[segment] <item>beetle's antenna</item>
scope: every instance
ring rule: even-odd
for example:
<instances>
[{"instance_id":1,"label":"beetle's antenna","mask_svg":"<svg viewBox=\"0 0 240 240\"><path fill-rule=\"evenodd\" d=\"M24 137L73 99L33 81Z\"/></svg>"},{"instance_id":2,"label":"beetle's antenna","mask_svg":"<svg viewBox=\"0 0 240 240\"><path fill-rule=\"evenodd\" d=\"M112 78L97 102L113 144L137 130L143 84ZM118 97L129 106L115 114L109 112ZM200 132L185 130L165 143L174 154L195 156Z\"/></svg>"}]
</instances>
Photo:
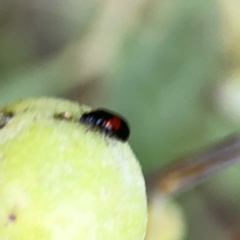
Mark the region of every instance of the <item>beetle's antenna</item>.
<instances>
[{"instance_id":1,"label":"beetle's antenna","mask_svg":"<svg viewBox=\"0 0 240 240\"><path fill-rule=\"evenodd\" d=\"M177 161L153 173L146 176L146 183L148 194L150 195L153 193L159 193L165 195L174 195L178 193L182 192L202 181L206 179L206 177L215 173L240 160L240 133L236 133L226 138L214 145L196 154L186 158L182 159L182 161Z\"/></svg>"}]
</instances>

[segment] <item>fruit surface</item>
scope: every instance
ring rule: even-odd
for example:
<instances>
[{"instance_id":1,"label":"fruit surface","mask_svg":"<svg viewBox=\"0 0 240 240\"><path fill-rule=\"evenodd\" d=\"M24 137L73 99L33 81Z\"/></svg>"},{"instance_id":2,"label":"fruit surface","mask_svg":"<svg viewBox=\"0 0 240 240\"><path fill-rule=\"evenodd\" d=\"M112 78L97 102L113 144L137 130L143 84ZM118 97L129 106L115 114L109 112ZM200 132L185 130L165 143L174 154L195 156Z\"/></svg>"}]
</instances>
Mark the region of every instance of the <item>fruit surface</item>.
<instances>
[{"instance_id":1,"label":"fruit surface","mask_svg":"<svg viewBox=\"0 0 240 240\"><path fill-rule=\"evenodd\" d=\"M128 144L106 136L79 122L81 115L91 109L66 100L46 98L20 100L9 104L1 109L2 121L6 120L6 124L1 124L0 135L0 240L124 240L143 240L146 229L146 201L145 186L141 170L137 161Z\"/></svg>"}]
</instances>

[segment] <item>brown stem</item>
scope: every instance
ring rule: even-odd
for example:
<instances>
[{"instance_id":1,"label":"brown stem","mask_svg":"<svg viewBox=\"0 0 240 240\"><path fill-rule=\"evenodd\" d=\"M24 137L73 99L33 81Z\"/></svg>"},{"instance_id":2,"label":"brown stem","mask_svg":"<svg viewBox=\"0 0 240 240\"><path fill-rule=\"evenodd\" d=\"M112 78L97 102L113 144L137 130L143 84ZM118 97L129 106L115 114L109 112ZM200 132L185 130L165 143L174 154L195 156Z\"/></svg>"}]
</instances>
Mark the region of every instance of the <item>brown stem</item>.
<instances>
[{"instance_id":1,"label":"brown stem","mask_svg":"<svg viewBox=\"0 0 240 240\"><path fill-rule=\"evenodd\" d=\"M155 192L165 195L173 195L177 193L182 192L194 185L202 181L207 177L232 164L239 160L240 160L240 133L236 133L226 138L212 146L196 154L186 158L182 159L182 161L177 161L153 173L146 176L146 182L148 193L151 194Z\"/></svg>"}]
</instances>

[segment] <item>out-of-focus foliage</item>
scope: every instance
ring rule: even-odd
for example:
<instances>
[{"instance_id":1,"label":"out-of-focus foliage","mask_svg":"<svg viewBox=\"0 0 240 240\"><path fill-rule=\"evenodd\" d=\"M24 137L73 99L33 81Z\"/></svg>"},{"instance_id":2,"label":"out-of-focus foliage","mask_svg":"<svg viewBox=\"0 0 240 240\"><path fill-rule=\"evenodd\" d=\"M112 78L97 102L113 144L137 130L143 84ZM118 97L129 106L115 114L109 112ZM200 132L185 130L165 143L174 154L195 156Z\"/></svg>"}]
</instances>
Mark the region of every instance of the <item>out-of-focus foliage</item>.
<instances>
[{"instance_id":1,"label":"out-of-focus foliage","mask_svg":"<svg viewBox=\"0 0 240 240\"><path fill-rule=\"evenodd\" d=\"M130 142L142 165L145 172L149 172L157 166L161 166L178 157L194 151L238 129L240 125L238 113L240 87L239 80L240 47L239 42L240 37L239 0L192 0L169 0L135 0L121 1L93 0L89 1L73 0L49 0L42 1L32 0L12 1L2 0L0 4L0 66L1 78L0 99L1 105L16 98L40 95L55 95L68 97L95 106L103 106L110 107L122 113L130 122L132 131ZM225 229L224 221L213 221L222 217L206 208L206 201L213 198L201 192L190 191L179 199L186 213L186 223L188 227L187 239L229 239L229 228ZM219 193L219 202L227 197L238 206L240 202L240 196L237 183L240 167L236 167L218 175L205 185ZM229 205L226 199L226 210Z\"/></svg>"}]
</instances>

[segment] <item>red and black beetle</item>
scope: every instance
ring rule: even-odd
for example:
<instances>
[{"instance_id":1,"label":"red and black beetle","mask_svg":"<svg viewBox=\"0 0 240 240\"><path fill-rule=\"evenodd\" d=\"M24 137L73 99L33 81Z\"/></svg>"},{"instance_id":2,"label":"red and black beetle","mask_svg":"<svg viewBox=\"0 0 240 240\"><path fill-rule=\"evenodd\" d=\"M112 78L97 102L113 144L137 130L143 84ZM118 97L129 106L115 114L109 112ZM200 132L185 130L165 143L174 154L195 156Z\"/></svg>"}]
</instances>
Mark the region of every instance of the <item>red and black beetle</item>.
<instances>
[{"instance_id":1,"label":"red and black beetle","mask_svg":"<svg viewBox=\"0 0 240 240\"><path fill-rule=\"evenodd\" d=\"M130 132L129 127L126 120L125 120L120 116L119 115L104 109L97 109L92 111L85 113L81 116L80 121L81 122L85 124L90 124L93 126L97 127L102 131L106 133L107 135L112 136L116 138L125 142L129 138Z\"/></svg>"}]
</instances>

